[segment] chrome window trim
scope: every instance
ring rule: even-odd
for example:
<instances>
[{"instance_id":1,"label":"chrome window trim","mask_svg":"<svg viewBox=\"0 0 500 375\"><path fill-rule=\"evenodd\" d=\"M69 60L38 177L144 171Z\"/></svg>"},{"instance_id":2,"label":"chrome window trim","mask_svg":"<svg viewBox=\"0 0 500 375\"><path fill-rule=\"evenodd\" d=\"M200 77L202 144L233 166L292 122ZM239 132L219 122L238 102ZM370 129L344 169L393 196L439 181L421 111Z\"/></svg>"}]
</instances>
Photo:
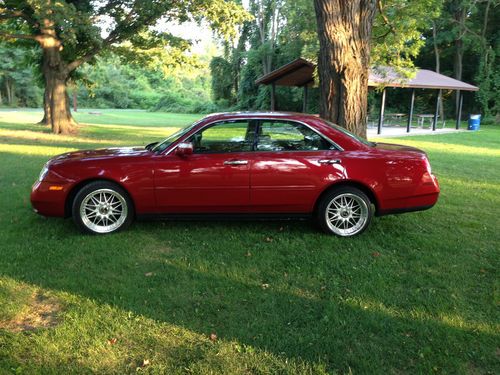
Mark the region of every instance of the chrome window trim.
<instances>
[{"instance_id":1,"label":"chrome window trim","mask_svg":"<svg viewBox=\"0 0 500 375\"><path fill-rule=\"evenodd\" d=\"M286 118L277 118L271 117L259 116L257 117L241 117L233 118L225 120L215 120L204 125L194 133L204 130L204 129L219 122L240 121L247 121L256 120L260 121L264 120L273 121L278 120L292 122L305 126L328 141L331 145L335 147L337 151L343 152L345 150L331 139L308 124L304 122L297 120L293 120ZM190 136L190 133L187 133L180 139L178 141L171 149L167 149L162 155L167 156L177 148L177 146ZM251 153L260 152L315 152L310 150L294 150L272 151L265 151L253 150L251 151L241 151L244 152L253 152ZM318 151L328 151L326 150L315 150Z\"/></svg>"}]
</instances>

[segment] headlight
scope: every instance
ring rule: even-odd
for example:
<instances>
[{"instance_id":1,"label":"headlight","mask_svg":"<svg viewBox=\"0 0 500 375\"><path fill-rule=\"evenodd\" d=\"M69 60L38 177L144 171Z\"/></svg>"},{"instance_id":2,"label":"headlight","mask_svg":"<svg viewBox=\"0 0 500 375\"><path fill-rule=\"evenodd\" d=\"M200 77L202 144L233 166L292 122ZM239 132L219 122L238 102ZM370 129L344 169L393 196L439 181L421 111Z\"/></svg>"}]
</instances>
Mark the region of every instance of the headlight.
<instances>
[{"instance_id":1,"label":"headlight","mask_svg":"<svg viewBox=\"0 0 500 375\"><path fill-rule=\"evenodd\" d=\"M45 164L42 169L39 176L38 181L42 181L45 177L47 174L49 170L48 166L46 165L48 164Z\"/></svg>"}]
</instances>

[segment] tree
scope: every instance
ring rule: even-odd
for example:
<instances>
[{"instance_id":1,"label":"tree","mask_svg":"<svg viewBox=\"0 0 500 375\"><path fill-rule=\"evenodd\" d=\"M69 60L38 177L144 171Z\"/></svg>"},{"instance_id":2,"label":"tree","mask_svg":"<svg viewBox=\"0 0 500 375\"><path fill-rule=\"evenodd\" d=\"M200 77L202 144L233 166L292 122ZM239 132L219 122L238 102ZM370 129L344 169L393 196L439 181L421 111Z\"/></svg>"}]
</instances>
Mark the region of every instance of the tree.
<instances>
[{"instance_id":1,"label":"tree","mask_svg":"<svg viewBox=\"0 0 500 375\"><path fill-rule=\"evenodd\" d=\"M341 126L360 136L366 137L368 82L372 28L376 10L376 0L355 0L347 2L340 0L315 0L318 33L320 44L320 48L318 60L318 71L320 83L320 116Z\"/></svg>"},{"instance_id":2,"label":"tree","mask_svg":"<svg viewBox=\"0 0 500 375\"><path fill-rule=\"evenodd\" d=\"M38 43L42 50L42 58L41 69L43 74L45 87L44 102L44 121L50 124L54 133L68 133L74 131L74 121L71 115L66 85L76 69L85 63L92 62L97 54L104 50L113 48L117 51L140 53L148 49L171 45L184 47L183 41L167 33L156 31L154 27L160 19L168 22L206 19L212 28L227 37L234 35L234 25L248 18L247 13L239 6L233 2L222 0L181 0L177 1L161 0L105 0L101 1L83 0L0 0L0 21L5 22L10 31L0 30L0 38L28 40ZM110 29L106 36L102 19L106 21ZM115 48L125 42L130 42L130 48Z\"/></svg>"}]
</instances>

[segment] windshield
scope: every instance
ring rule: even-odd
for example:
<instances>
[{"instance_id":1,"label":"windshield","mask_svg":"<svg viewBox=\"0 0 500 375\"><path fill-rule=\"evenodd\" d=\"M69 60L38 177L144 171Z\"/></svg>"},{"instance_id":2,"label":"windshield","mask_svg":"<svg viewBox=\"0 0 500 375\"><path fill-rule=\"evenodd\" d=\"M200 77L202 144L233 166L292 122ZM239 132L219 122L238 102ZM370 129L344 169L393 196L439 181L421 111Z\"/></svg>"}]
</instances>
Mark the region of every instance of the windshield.
<instances>
[{"instance_id":1,"label":"windshield","mask_svg":"<svg viewBox=\"0 0 500 375\"><path fill-rule=\"evenodd\" d=\"M200 122L201 121L198 121L189 126L188 127L179 129L179 130L168 137L163 141L157 144L151 151L154 152L161 152L165 150L167 148L173 143L180 139L182 136L188 132Z\"/></svg>"},{"instance_id":2,"label":"windshield","mask_svg":"<svg viewBox=\"0 0 500 375\"><path fill-rule=\"evenodd\" d=\"M331 126L337 130L350 137L368 146L372 147L376 146L376 143L369 141L350 132L344 128L332 123L328 121L324 121L326 122Z\"/></svg>"}]
</instances>

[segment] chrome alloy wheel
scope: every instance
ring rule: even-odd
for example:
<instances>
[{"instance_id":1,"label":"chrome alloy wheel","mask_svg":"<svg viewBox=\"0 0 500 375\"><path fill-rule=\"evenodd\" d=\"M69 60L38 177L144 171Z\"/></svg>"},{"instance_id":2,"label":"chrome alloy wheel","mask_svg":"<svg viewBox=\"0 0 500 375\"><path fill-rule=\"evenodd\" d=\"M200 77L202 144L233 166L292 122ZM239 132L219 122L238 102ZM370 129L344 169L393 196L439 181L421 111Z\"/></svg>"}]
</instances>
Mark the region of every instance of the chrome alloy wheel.
<instances>
[{"instance_id":1,"label":"chrome alloy wheel","mask_svg":"<svg viewBox=\"0 0 500 375\"><path fill-rule=\"evenodd\" d=\"M326 223L332 232L340 236L352 236L363 229L369 217L369 210L365 201L357 195L349 193L344 193L334 197L327 206L325 214Z\"/></svg>"},{"instance_id":2,"label":"chrome alloy wheel","mask_svg":"<svg viewBox=\"0 0 500 375\"><path fill-rule=\"evenodd\" d=\"M124 223L127 218L128 212L127 203L124 197L116 191L109 189L100 189L90 192L81 202L79 211L81 220L86 227L92 231L98 233L108 233L116 230Z\"/></svg>"}]
</instances>

